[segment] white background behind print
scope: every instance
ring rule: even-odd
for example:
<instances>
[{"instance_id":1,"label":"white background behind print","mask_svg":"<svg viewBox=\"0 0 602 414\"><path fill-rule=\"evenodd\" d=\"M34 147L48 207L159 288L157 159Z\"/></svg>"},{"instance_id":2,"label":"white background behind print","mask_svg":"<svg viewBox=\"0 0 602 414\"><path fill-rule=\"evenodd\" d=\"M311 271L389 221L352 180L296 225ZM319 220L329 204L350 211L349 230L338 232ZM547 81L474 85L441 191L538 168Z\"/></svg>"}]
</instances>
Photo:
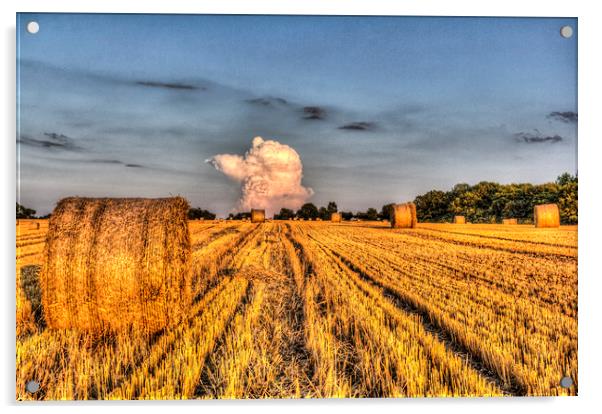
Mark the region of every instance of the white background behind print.
<instances>
[{"instance_id":1,"label":"white background behind print","mask_svg":"<svg viewBox=\"0 0 602 414\"><path fill-rule=\"evenodd\" d=\"M33 1L4 0L0 5L2 30L1 97L0 101L3 131L0 163L2 194L0 229L2 264L1 334L0 398L9 411L67 413L73 412L104 413L111 411L143 411L147 413L165 413L166 409L180 412L261 413L308 413L344 411L348 414L372 412L418 412L422 414L448 412L477 413L542 412L547 414L599 412L602 401L602 382L600 318L602 314L601 299L600 237L602 226L598 211L602 201L600 194L601 159L600 96L600 76L602 69L598 42L602 37L602 16L595 2L575 1L530 1L518 0L492 1L444 0L434 1L422 0L393 2L380 0L360 1L356 0L250 1L222 1L218 2L175 0L164 1L108 0L85 3L73 0ZM15 15L16 11L43 12L99 12L289 14L350 14L516 16L579 16L579 176L580 181L579 304L579 396L574 398L453 399L361 400L259 401L155 402L95 402L20 404L15 403L14 277L15 237L14 216L15 188Z\"/></svg>"}]
</instances>

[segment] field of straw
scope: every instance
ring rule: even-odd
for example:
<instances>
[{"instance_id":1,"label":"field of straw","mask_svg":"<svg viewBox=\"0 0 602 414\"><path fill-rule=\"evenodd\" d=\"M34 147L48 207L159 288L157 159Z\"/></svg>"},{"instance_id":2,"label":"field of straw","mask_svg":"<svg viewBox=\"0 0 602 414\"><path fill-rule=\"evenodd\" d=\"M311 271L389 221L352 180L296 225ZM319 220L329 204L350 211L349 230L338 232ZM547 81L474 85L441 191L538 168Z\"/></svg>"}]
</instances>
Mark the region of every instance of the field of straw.
<instances>
[{"instance_id":1,"label":"field of straw","mask_svg":"<svg viewBox=\"0 0 602 414\"><path fill-rule=\"evenodd\" d=\"M192 301L181 322L148 336L137 328L99 335L76 329L50 329L45 322L41 298L40 273L48 222L43 220L22 220L17 223L17 297L16 398L20 400L41 399L145 399L446 396L569 395L577 394L577 227L541 228L525 225L419 224L414 228L392 229L382 222L346 222L272 221L263 223L190 221ZM42 387L35 395L25 391L26 382L36 380ZM560 388L559 381L569 375L576 383L569 389Z\"/></svg>"}]
</instances>

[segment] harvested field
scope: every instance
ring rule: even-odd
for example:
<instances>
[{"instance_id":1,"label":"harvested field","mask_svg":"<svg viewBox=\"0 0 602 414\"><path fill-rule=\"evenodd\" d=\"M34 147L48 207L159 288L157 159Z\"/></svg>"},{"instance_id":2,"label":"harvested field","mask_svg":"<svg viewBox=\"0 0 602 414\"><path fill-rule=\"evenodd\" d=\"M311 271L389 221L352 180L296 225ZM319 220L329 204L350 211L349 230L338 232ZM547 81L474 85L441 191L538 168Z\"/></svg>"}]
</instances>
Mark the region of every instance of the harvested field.
<instances>
[{"instance_id":1,"label":"harvested field","mask_svg":"<svg viewBox=\"0 0 602 414\"><path fill-rule=\"evenodd\" d=\"M26 220L17 224L17 399L134 399L474 396L522 395L576 395L578 388L577 351L577 226L538 229L531 225L417 224L415 228L393 229L383 222L274 221L257 224L246 221L189 221L193 301L182 323L149 337L136 329L99 336L78 330L53 330L45 326L36 279L42 262L47 222L42 220L39 227ZM25 392L25 384L32 379L40 382L41 390L34 395ZM576 383L569 389L559 387L561 377L570 375Z\"/></svg>"}]
</instances>

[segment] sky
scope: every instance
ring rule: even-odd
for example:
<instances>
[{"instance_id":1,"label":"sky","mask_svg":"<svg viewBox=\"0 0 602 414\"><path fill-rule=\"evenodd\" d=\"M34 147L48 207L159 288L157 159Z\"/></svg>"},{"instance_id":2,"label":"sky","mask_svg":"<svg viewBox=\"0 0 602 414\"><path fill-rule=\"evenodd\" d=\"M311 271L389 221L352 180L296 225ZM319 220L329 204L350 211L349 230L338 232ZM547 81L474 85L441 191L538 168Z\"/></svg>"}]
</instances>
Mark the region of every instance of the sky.
<instances>
[{"instance_id":1,"label":"sky","mask_svg":"<svg viewBox=\"0 0 602 414\"><path fill-rule=\"evenodd\" d=\"M563 172L577 172L577 20L572 18L472 18L410 17L37 14L17 14L18 127L17 132L17 201L44 214L51 212L57 201L66 196L115 197L162 197L182 194L191 204L224 215L250 206L248 200L264 200L269 208L309 201L321 207L333 199L343 211L359 211L393 202L409 201L431 189L448 190L459 181L474 184L482 181L543 183L552 181ZM38 34L26 33L26 23L35 20L41 25ZM560 36L560 27L570 24L575 34L569 39ZM222 160L233 161L238 170L225 169ZM258 198L248 197L255 188L264 193ZM288 181L294 193L287 204Z\"/></svg>"}]
</instances>

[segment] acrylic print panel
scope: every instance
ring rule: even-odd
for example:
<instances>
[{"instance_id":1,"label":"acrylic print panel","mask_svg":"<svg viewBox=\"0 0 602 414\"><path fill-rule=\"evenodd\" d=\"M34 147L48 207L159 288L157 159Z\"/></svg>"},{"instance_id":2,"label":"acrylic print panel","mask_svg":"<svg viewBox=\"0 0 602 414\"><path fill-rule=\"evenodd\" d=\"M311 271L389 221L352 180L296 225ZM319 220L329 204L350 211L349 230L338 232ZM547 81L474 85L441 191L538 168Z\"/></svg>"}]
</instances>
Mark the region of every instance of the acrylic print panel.
<instances>
[{"instance_id":1,"label":"acrylic print panel","mask_svg":"<svg viewBox=\"0 0 602 414\"><path fill-rule=\"evenodd\" d=\"M18 14L18 50L16 393L17 400L525 396L577 395L578 388L577 345L577 20L572 18L507 18L56 14Z\"/></svg>"}]
</instances>

